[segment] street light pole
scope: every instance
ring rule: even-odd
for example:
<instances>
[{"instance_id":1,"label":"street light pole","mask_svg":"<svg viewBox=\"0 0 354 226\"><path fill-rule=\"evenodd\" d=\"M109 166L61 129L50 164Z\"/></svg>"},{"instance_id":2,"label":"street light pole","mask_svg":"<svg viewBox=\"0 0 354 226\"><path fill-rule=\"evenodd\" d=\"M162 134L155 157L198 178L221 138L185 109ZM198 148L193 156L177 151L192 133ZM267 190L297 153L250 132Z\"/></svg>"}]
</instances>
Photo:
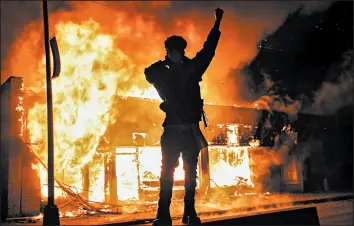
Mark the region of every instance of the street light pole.
<instances>
[{"instance_id":1,"label":"street light pole","mask_svg":"<svg viewBox=\"0 0 354 226\"><path fill-rule=\"evenodd\" d=\"M49 33L48 12L47 1L43 1L43 9L44 31L45 54L46 60L46 75L47 97L47 117L48 139L48 198L48 202L44 209L44 214L43 225L60 225L59 216L59 211L57 207L54 203L54 147L53 124L53 113L52 90L51 75L50 54L49 37Z\"/></svg>"}]
</instances>

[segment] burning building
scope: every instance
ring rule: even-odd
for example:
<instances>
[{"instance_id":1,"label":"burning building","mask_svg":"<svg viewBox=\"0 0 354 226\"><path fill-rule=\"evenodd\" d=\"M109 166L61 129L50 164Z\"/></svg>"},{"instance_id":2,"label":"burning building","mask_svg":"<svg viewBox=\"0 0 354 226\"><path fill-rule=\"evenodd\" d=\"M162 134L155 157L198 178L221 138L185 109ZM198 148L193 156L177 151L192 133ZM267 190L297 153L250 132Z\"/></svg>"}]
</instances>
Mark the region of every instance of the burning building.
<instances>
[{"instance_id":1,"label":"burning building","mask_svg":"<svg viewBox=\"0 0 354 226\"><path fill-rule=\"evenodd\" d=\"M25 121L23 101L24 101L24 90L22 78L16 77L10 77L1 87L1 150L0 154L1 178L1 215L2 221L6 216L29 215L35 215L39 213L40 201L40 179L35 168L37 161L34 155L30 151L27 146L28 144L24 143L25 137Z\"/></svg>"},{"instance_id":2,"label":"burning building","mask_svg":"<svg viewBox=\"0 0 354 226\"><path fill-rule=\"evenodd\" d=\"M76 13L59 11L50 15L50 30L56 33L63 64L61 76L53 81L55 176L55 197L62 215L71 216L76 214L64 210L73 201L90 210L95 210L94 202L112 204L155 201L159 186L160 156L159 140L162 130L163 112L159 110L157 96L144 80L143 71L148 64L164 57L163 40L171 32L187 37L189 44L187 55L200 49L209 25L201 23L196 26L192 21L207 21L204 16L192 15L184 20L173 18L166 27L174 26L168 32L158 26L157 17L135 13L132 5L119 6L119 13L107 13L107 8L100 8L91 2L71 3ZM252 107L221 106L208 103L205 107L210 126L203 131L211 147L201 152L198 176L198 197L208 197L216 190L230 195L263 192L303 191L302 162L296 151L296 133L282 119L283 113L273 112L270 121L266 112ZM46 109L43 52L37 43L43 43L41 30L42 22L34 21L24 28L10 50L4 73L24 76L25 95L14 93L9 94L6 87L20 79L11 77L2 87L2 146L1 150L2 194L1 198L2 210L8 210L10 206L16 206L15 211L2 214L2 216L12 216L29 212L23 209L28 199L24 191L31 187L33 202L30 212L40 211L40 200L46 201L47 191L47 173L46 169L47 149ZM253 56L252 49L259 38L258 23L235 19L229 21L233 29L225 30L225 36L233 37L220 42L219 51L207 74L223 75L222 77L206 75L202 84L203 96L218 102L234 99L232 92L237 91L226 75L237 63L250 60ZM8 146L6 137L15 137L17 143L29 156L22 165L19 156L20 151ZM179 198L182 191L183 171L181 166L175 171L175 198ZM247 43L251 46L244 45L239 37L239 27L247 27ZM28 164L32 166L25 172L31 183L15 176ZM314 119L302 121L296 121L297 125L305 124ZM18 100L23 101L23 107L16 108ZM17 59L23 59L26 55L19 68ZM5 106L7 99L13 103ZM14 152L14 158L7 157ZM38 49L34 53L28 49ZM8 128L18 128L15 132Z\"/></svg>"},{"instance_id":3,"label":"burning building","mask_svg":"<svg viewBox=\"0 0 354 226\"><path fill-rule=\"evenodd\" d=\"M161 126L164 116L158 107L160 101L140 98L114 96L113 105L119 112L98 138L97 145L89 146L89 137L77 138L82 131L76 130L71 135L73 147L55 137L55 169L56 189L55 196L63 210L69 197L94 210L90 203L94 202L116 205L121 202L149 202L157 200L161 159L159 140L162 130ZM257 123L265 112L252 108L243 108L232 106L222 106L206 104L205 109L208 115L209 126L203 130L210 146L201 152L199 164L197 194L201 198L209 197L216 189L226 195L230 195L263 192L303 191L301 162L297 160L296 155L288 157L291 146L280 136L272 136L273 144L268 147L260 146L260 142L265 142L266 136L257 134L261 124ZM38 119L31 121L31 114L45 115L45 102L39 96L27 95L24 99L22 78L11 77L2 87L2 98L10 102L2 101L2 121L11 123L2 125L2 137L11 137L2 139L2 149L1 153L3 178L2 199L2 210L13 206L13 210L2 215L9 216L40 212L40 202L46 201L47 191L45 130ZM174 199L182 198L184 173L181 163L175 172ZM284 122L280 132L287 137L294 132ZM66 115L59 116L56 109L55 120ZM55 128L60 130L61 124L55 124ZM90 155L79 156L81 151ZM74 120L69 117L64 120ZM26 177L21 176L25 172ZM5 140L16 140L10 142ZM296 138L290 141L295 142Z\"/></svg>"}]
</instances>

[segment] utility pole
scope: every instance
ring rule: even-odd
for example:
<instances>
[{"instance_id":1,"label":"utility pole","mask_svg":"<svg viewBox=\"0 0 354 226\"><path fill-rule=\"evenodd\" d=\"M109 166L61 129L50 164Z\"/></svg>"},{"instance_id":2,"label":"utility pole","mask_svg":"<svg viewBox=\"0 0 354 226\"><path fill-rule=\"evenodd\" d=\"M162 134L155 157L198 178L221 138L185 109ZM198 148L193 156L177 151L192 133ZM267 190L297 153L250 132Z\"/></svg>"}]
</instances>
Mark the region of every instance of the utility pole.
<instances>
[{"instance_id":1,"label":"utility pole","mask_svg":"<svg viewBox=\"0 0 354 226\"><path fill-rule=\"evenodd\" d=\"M43 1L43 9L44 31L45 54L46 58L46 75L47 97L47 117L48 139L48 202L44 209L43 225L60 225L59 216L59 211L57 207L54 203L54 147L53 124L53 109L52 96L51 69L50 58L49 33L48 12L47 1Z\"/></svg>"}]
</instances>

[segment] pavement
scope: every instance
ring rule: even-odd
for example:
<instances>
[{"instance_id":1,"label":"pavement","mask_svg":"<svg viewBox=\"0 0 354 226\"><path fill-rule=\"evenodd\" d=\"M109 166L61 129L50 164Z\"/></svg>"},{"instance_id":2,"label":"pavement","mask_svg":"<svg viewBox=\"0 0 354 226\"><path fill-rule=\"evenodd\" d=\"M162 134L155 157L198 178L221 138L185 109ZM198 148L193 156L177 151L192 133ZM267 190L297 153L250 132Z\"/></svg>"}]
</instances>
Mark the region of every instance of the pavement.
<instances>
[{"instance_id":1,"label":"pavement","mask_svg":"<svg viewBox=\"0 0 354 226\"><path fill-rule=\"evenodd\" d=\"M272 194L260 196L242 196L230 198L231 197L221 197L217 200L211 200L207 203L203 203L199 202L196 208L201 219L205 221L217 217L238 216L250 214L264 213L266 211L281 210L281 209L312 206L316 206L321 225L352 225L353 213L353 193L322 193L300 194ZM151 223L155 215L156 205L150 206L146 206L142 209L134 210L134 212L123 214L102 214L99 216L92 216L65 218L60 219L61 225L146 225ZM175 202L171 207L171 212L174 217L174 223L180 222L183 211L183 206L181 202ZM25 225L42 225L41 219L35 223ZM11 222L2 225L16 225L19 223Z\"/></svg>"},{"instance_id":2,"label":"pavement","mask_svg":"<svg viewBox=\"0 0 354 226\"><path fill-rule=\"evenodd\" d=\"M333 202L329 202L318 204L316 205L319 218L320 222L320 225L354 225L353 222L353 199L349 200L339 201Z\"/></svg>"}]
</instances>

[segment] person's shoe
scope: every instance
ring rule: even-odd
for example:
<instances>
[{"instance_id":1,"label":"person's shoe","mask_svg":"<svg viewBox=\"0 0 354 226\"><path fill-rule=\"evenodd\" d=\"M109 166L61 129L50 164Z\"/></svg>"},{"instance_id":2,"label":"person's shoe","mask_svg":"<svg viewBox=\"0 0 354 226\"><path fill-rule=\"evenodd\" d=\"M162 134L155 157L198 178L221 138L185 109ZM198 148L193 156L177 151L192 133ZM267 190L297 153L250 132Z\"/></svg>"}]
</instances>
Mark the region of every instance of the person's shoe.
<instances>
[{"instance_id":1,"label":"person's shoe","mask_svg":"<svg viewBox=\"0 0 354 226\"><path fill-rule=\"evenodd\" d=\"M184 224L191 225L201 225L201 221L199 217L197 216L188 216L184 215L182 219L182 223Z\"/></svg>"},{"instance_id":2,"label":"person's shoe","mask_svg":"<svg viewBox=\"0 0 354 226\"><path fill-rule=\"evenodd\" d=\"M161 225L166 226L172 226L172 219L170 218L156 218L153 222L152 226L157 226Z\"/></svg>"},{"instance_id":3,"label":"person's shoe","mask_svg":"<svg viewBox=\"0 0 354 226\"><path fill-rule=\"evenodd\" d=\"M199 217L197 215L195 208L195 200L185 200L184 205L184 214L182 218L182 223L189 225L201 225L201 221Z\"/></svg>"},{"instance_id":4,"label":"person's shoe","mask_svg":"<svg viewBox=\"0 0 354 226\"><path fill-rule=\"evenodd\" d=\"M172 221L169 208L170 208L170 201L166 202L167 201L162 201L160 200L158 204L158 208L156 218L153 222L152 226L162 225L166 225L170 226L172 225Z\"/></svg>"},{"instance_id":5,"label":"person's shoe","mask_svg":"<svg viewBox=\"0 0 354 226\"><path fill-rule=\"evenodd\" d=\"M199 217L197 216L190 216L184 215L182 219L182 223L184 224L191 225L201 225L201 221Z\"/></svg>"},{"instance_id":6,"label":"person's shoe","mask_svg":"<svg viewBox=\"0 0 354 226\"><path fill-rule=\"evenodd\" d=\"M188 224L189 216L188 216L184 213L183 217L182 218L182 223L184 224Z\"/></svg>"},{"instance_id":7,"label":"person's shoe","mask_svg":"<svg viewBox=\"0 0 354 226\"><path fill-rule=\"evenodd\" d=\"M192 216L188 218L187 226L188 225L201 225L201 221L199 217L197 216Z\"/></svg>"}]
</instances>

